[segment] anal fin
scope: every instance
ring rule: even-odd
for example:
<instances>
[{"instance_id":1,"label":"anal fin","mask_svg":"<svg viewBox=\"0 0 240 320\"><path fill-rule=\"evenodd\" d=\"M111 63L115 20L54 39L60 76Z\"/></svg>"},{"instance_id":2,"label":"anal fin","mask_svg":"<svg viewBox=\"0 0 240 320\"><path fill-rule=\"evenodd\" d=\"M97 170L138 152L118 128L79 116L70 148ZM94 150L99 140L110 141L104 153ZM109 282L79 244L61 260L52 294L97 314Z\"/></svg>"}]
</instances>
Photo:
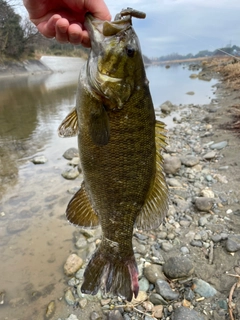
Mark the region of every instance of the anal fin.
<instances>
[{"instance_id":1,"label":"anal fin","mask_svg":"<svg viewBox=\"0 0 240 320\"><path fill-rule=\"evenodd\" d=\"M67 207L66 214L68 220L75 225L87 228L94 228L98 226L99 224L99 219L97 215L92 207L89 197L86 191L84 186L84 182L83 181L81 188L73 197L70 201Z\"/></svg>"},{"instance_id":2,"label":"anal fin","mask_svg":"<svg viewBox=\"0 0 240 320\"><path fill-rule=\"evenodd\" d=\"M166 146L166 136L165 123L158 121L156 121L155 132L156 154L156 169L155 178L144 205L142 208L140 213L137 218L136 223L136 227L140 229L145 229L145 230L157 228L159 226L167 212L168 208L169 197L168 192L168 188L162 166L163 162L163 158L161 153L163 148Z\"/></svg>"}]
</instances>

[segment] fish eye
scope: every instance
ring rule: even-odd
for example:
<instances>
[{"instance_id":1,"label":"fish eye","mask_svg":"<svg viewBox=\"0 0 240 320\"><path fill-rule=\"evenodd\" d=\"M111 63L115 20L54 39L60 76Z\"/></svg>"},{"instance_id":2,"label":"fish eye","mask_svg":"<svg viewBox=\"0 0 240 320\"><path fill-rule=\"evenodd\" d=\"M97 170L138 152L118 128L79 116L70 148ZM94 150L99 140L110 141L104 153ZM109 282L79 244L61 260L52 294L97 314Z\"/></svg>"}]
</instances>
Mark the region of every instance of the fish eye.
<instances>
[{"instance_id":1,"label":"fish eye","mask_svg":"<svg viewBox=\"0 0 240 320\"><path fill-rule=\"evenodd\" d=\"M129 46L126 47L126 52L129 57L133 57L135 52L135 49L133 47Z\"/></svg>"}]
</instances>

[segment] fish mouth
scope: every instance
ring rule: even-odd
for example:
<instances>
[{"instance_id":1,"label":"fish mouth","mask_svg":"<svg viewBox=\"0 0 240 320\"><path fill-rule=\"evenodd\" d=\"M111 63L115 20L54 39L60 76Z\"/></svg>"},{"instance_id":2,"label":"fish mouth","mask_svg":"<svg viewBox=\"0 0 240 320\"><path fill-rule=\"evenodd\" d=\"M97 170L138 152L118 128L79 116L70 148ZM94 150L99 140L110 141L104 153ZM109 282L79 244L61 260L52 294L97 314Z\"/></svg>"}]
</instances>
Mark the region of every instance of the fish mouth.
<instances>
[{"instance_id":1,"label":"fish mouth","mask_svg":"<svg viewBox=\"0 0 240 320\"><path fill-rule=\"evenodd\" d=\"M114 36L125 31L127 29L132 25L131 20L131 15L122 17L117 16L114 21L105 21L94 18L90 13L87 13L85 17L85 21L84 26L88 32L89 34L92 47L98 43L104 40L105 37L109 37Z\"/></svg>"}]
</instances>

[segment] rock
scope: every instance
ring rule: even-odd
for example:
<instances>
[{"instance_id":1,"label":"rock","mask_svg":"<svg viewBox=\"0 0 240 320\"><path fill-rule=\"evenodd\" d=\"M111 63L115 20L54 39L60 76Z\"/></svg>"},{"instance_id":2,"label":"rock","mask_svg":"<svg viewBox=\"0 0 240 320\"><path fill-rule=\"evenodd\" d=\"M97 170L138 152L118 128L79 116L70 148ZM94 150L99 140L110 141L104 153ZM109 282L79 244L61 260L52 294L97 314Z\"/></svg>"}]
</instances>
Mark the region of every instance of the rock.
<instances>
[{"instance_id":1,"label":"rock","mask_svg":"<svg viewBox=\"0 0 240 320\"><path fill-rule=\"evenodd\" d=\"M214 198L215 197L214 192L210 189L203 189L203 191L202 189L200 193L201 197L211 198Z\"/></svg>"},{"instance_id":2,"label":"rock","mask_svg":"<svg viewBox=\"0 0 240 320\"><path fill-rule=\"evenodd\" d=\"M31 161L35 164L45 164L47 162L47 158L44 156L36 156L38 157L34 157Z\"/></svg>"},{"instance_id":3,"label":"rock","mask_svg":"<svg viewBox=\"0 0 240 320\"><path fill-rule=\"evenodd\" d=\"M75 244L75 246L79 249L85 248L86 247L88 243L87 243L86 239L81 237L82 238L79 238Z\"/></svg>"},{"instance_id":4,"label":"rock","mask_svg":"<svg viewBox=\"0 0 240 320\"><path fill-rule=\"evenodd\" d=\"M139 291L146 291L144 292L148 291L149 287L149 281L144 277L142 277L139 281Z\"/></svg>"},{"instance_id":5,"label":"rock","mask_svg":"<svg viewBox=\"0 0 240 320\"><path fill-rule=\"evenodd\" d=\"M52 317L54 313L56 308L56 304L54 300L52 301L48 304L47 309L45 315L46 319L48 319Z\"/></svg>"},{"instance_id":6,"label":"rock","mask_svg":"<svg viewBox=\"0 0 240 320\"><path fill-rule=\"evenodd\" d=\"M149 297L149 301L155 305L167 305L168 303L162 296L156 293L151 293Z\"/></svg>"},{"instance_id":7,"label":"rock","mask_svg":"<svg viewBox=\"0 0 240 320\"><path fill-rule=\"evenodd\" d=\"M68 305L74 305L75 303L75 299L71 290L72 289L68 289L65 293L64 297L66 302L67 302Z\"/></svg>"},{"instance_id":8,"label":"rock","mask_svg":"<svg viewBox=\"0 0 240 320\"><path fill-rule=\"evenodd\" d=\"M198 78L198 75L196 74L191 74L189 77L193 79Z\"/></svg>"},{"instance_id":9,"label":"rock","mask_svg":"<svg viewBox=\"0 0 240 320\"><path fill-rule=\"evenodd\" d=\"M156 264L152 264L144 268L144 275L148 281L154 284L155 284L156 280L159 279L165 279L165 277L162 270L162 266Z\"/></svg>"},{"instance_id":10,"label":"rock","mask_svg":"<svg viewBox=\"0 0 240 320\"><path fill-rule=\"evenodd\" d=\"M153 314L154 317L158 319L161 319L163 314L163 305L155 305L152 310Z\"/></svg>"},{"instance_id":11,"label":"rock","mask_svg":"<svg viewBox=\"0 0 240 320\"><path fill-rule=\"evenodd\" d=\"M163 271L167 278L173 279L177 279L186 278L193 274L194 270L194 268L191 261L188 258L184 257L179 257L175 256L177 257L170 257L163 266Z\"/></svg>"},{"instance_id":12,"label":"rock","mask_svg":"<svg viewBox=\"0 0 240 320\"><path fill-rule=\"evenodd\" d=\"M197 293L201 296L206 298L213 297L217 292L215 288L214 288L208 283L203 280L199 279L194 279L193 282L193 288L192 286L193 291Z\"/></svg>"},{"instance_id":13,"label":"rock","mask_svg":"<svg viewBox=\"0 0 240 320\"><path fill-rule=\"evenodd\" d=\"M180 181L174 178L171 178L167 179L168 186L169 185L173 187L182 187L182 185Z\"/></svg>"},{"instance_id":14,"label":"rock","mask_svg":"<svg viewBox=\"0 0 240 320\"><path fill-rule=\"evenodd\" d=\"M212 208L213 204L213 200L211 198L203 197L196 197L195 200L195 205L198 210L207 212Z\"/></svg>"},{"instance_id":15,"label":"rock","mask_svg":"<svg viewBox=\"0 0 240 320\"><path fill-rule=\"evenodd\" d=\"M162 113L168 114L171 113L173 106L171 102L169 101L165 101L160 107Z\"/></svg>"},{"instance_id":16,"label":"rock","mask_svg":"<svg viewBox=\"0 0 240 320\"><path fill-rule=\"evenodd\" d=\"M227 141L224 141L216 143L210 145L210 148L213 149L221 150L222 149L228 145L228 142Z\"/></svg>"},{"instance_id":17,"label":"rock","mask_svg":"<svg viewBox=\"0 0 240 320\"><path fill-rule=\"evenodd\" d=\"M64 271L67 276L70 276L77 272L81 267L83 265L83 261L80 257L75 254L71 254L67 259L67 260L64 266Z\"/></svg>"},{"instance_id":18,"label":"rock","mask_svg":"<svg viewBox=\"0 0 240 320\"><path fill-rule=\"evenodd\" d=\"M69 314L71 315L67 318L65 319L68 320L78 320L77 316L73 314Z\"/></svg>"},{"instance_id":19,"label":"rock","mask_svg":"<svg viewBox=\"0 0 240 320\"><path fill-rule=\"evenodd\" d=\"M164 299L169 300L177 300L179 296L179 294L178 293L173 291L170 286L168 282L164 280L158 279L155 284L155 288L156 292L160 294Z\"/></svg>"},{"instance_id":20,"label":"rock","mask_svg":"<svg viewBox=\"0 0 240 320\"><path fill-rule=\"evenodd\" d=\"M203 227L208 223L208 219L207 218L203 216L202 218L201 216L198 222L199 226Z\"/></svg>"},{"instance_id":21,"label":"rock","mask_svg":"<svg viewBox=\"0 0 240 320\"><path fill-rule=\"evenodd\" d=\"M180 248L181 252L184 254L189 254L190 253L189 249L185 246L184 246Z\"/></svg>"},{"instance_id":22,"label":"rock","mask_svg":"<svg viewBox=\"0 0 240 320\"><path fill-rule=\"evenodd\" d=\"M204 155L203 154L203 159L208 160L210 160L216 157L217 153L215 151L211 151L209 152Z\"/></svg>"},{"instance_id":23,"label":"rock","mask_svg":"<svg viewBox=\"0 0 240 320\"><path fill-rule=\"evenodd\" d=\"M112 310L108 313L107 320L124 320L124 319L122 315L119 310Z\"/></svg>"},{"instance_id":24,"label":"rock","mask_svg":"<svg viewBox=\"0 0 240 320\"><path fill-rule=\"evenodd\" d=\"M102 320L102 318L97 312L93 311L90 316L90 320Z\"/></svg>"},{"instance_id":25,"label":"rock","mask_svg":"<svg viewBox=\"0 0 240 320\"><path fill-rule=\"evenodd\" d=\"M222 240L222 236L219 234L215 234L217 235L212 235L212 237L211 238L213 242L217 243L221 241Z\"/></svg>"},{"instance_id":26,"label":"rock","mask_svg":"<svg viewBox=\"0 0 240 320\"><path fill-rule=\"evenodd\" d=\"M74 168L69 168L67 169L61 173L62 177L68 180L72 180L77 178L79 176L79 172L78 169Z\"/></svg>"},{"instance_id":27,"label":"rock","mask_svg":"<svg viewBox=\"0 0 240 320\"><path fill-rule=\"evenodd\" d=\"M184 307L180 307L176 309L175 309L171 317L171 320L204 320L204 317L194 310L189 309L189 308Z\"/></svg>"},{"instance_id":28,"label":"rock","mask_svg":"<svg viewBox=\"0 0 240 320\"><path fill-rule=\"evenodd\" d=\"M235 252L239 250L240 250L240 235L229 235L227 240L226 243L226 250L229 252Z\"/></svg>"},{"instance_id":29,"label":"rock","mask_svg":"<svg viewBox=\"0 0 240 320\"><path fill-rule=\"evenodd\" d=\"M79 155L78 149L74 148L70 148L64 152L63 157L68 160L72 160L74 157L78 157Z\"/></svg>"},{"instance_id":30,"label":"rock","mask_svg":"<svg viewBox=\"0 0 240 320\"><path fill-rule=\"evenodd\" d=\"M29 223L27 221L20 219L22 220L17 219L15 220L13 220L9 221L7 228L7 231L12 234L20 232L25 230L29 227Z\"/></svg>"},{"instance_id":31,"label":"rock","mask_svg":"<svg viewBox=\"0 0 240 320\"><path fill-rule=\"evenodd\" d=\"M188 167L192 167L198 164L199 162L199 158L198 158L194 156L189 155L189 156L182 157L181 160L182 164Z\"/></svg>"},{"instance_id":32,"label":"rock","mask_svg":"<svg viewBox=\"0 0 240 320\"><path fill-rule=\"evenodd\" d=\"M186 94L190 95L194 95L195 93L192 91L187 92Z\"/></svg>"},{"instance_id":33,"label":"rock","mask_svg":"<svg viewBox=\"0 0 240 320\"><path fill-rule=\"evenodd\" d=\"M79 164L79 157L73 157L69 163L68 164L72 166L78 166Z\"/></svg>"},{"instance_id":34,"label":"rock","mask_svg":"<svg viewBox=\"0 0 240 320\"><path fill-rule=\"evenodd\" d=\"M165 173L170 174L176 174L181 167L181 162L180 158L179 158L175 156L171 156L169 157L165 157L164 159L163 168L165 172Z\"/></svg>"},{"instance_id":35,"label":"rock","mask_svg":"<svg viewBox=\"0 0 240 320\"><path fill-rule=\"evenodd\" d=\"M163 251L167 252L173 249L173 245L171 243L167 242L163 242L161 246Z\"/></svg>"},{"instance_id":36,"label":"rock","mask_svg":"<svg viewBox=\"0 0 240 320\"><path fill-rule=\"evenodd\" d=\"M191 245L195 247L202 247L203 246L202 241L198 240L193 240L190 242L190 246Z\"/></svg>"}]
</instances>

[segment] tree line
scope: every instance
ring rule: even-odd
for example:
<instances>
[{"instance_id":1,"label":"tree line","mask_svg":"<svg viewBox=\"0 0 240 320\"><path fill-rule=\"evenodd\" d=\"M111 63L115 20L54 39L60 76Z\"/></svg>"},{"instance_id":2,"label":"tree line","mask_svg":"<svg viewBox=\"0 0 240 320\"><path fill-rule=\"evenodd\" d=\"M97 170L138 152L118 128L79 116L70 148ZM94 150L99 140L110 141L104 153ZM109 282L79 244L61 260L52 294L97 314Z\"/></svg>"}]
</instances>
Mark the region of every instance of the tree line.
<instances>
[{"instance_id":1,"label":"tree line","mask_svg":"<svg viewBox=\"0 0 240 320\"><path fill-rule=\"evenodd\" d=\"M6 1L4 0L0 0L0 60L11 59L15 59L19 60L25 58L35 57L38 53L43 54L47 54L81 56L86 55L87 50L81 46L74 46L71 44L60 44L54 39L48 39L42 36L28 18L23 18L14 11L14 2L10 0Z\"/></svg>"}]
</instances>

